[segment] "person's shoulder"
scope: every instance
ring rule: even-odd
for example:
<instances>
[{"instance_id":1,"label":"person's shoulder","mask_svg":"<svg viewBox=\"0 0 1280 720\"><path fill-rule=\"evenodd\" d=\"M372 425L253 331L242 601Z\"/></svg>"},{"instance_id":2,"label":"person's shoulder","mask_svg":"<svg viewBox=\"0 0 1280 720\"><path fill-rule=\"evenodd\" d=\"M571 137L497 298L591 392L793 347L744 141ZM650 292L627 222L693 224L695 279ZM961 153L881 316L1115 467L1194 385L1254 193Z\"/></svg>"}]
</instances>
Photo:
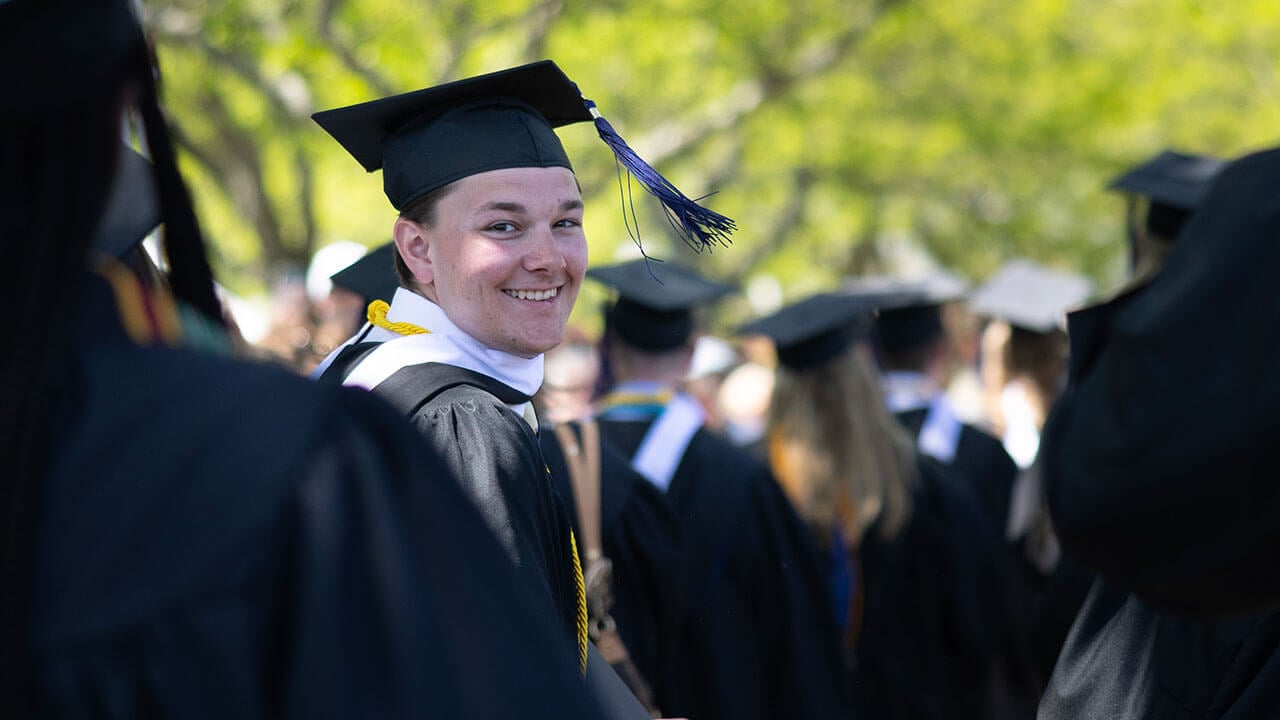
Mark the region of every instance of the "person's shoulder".
<instances>
[{"instance_id":1,"label":"person's shoulder","mask_svg":"<svg viewBox=\"0 0 1280 720\"><path fill-rule=\"evenodd\" d=\"M735 444L717 430L703 427L695 433L690 443L690 450L695 449L705 456L709 462L713 462L726 469L755 476L769 473L767 464L748 449Z\"/></svg>"},{"instance_id":2,"label":"person's shoulder","mask_svg":"<svg viewBox=\"0 0 1280 720\"><path fill-rule=\"evenodd\" d=\"M86 408L72 442L86 451L105 442L116 442L113 455L121 466L133 462L153 469L152 474L169 474L188 478L210 475L256 478L260 485L269 478L296 477L316 450L332 444L338 437L364 436L377 443L377 436L399 432L404 422L383 402L365 391L311 381L270 363L241 360L182 349L119 347L102 349L85 356Z\"/></svg>"},{"instance_id":3,"label":"person's shoulder","mask_svg":"<svg viewBox=\"0 0 1280 720\"><path fill-rule=\"evenodd\" d=\"M964 423L961 428L958 444L958 452L968 452L987 459L1000 465L1013 466L1016 472L1016 464L1005 448L1001 440L986 430L976 425Z\"/></svg>"},{"instance_id":4,"label":"person's shoulder","mask_svg":"<svg viewBox=\"0 0 1280 720\"><path fill-rule=\"evenodd\" d=\"M387 457L397 447L406 446L393 413L360 392L321 386L277 368L179 350L122 347L90 354L77 420L62 433L60 451L49 469L42 495L43 526L59 529L41 538L42 567L56 567L67 577L99 582L91 592L56 592L75 607L75 597L96 597L105 613L122 622L246 577L278 547L280 525L316 482L358 483L372 491L378 478L388 478ZM65 582L51 577L44 586L65 589ZM135 588L148 588L145 598Z\"/></svg>"}]
</instances>

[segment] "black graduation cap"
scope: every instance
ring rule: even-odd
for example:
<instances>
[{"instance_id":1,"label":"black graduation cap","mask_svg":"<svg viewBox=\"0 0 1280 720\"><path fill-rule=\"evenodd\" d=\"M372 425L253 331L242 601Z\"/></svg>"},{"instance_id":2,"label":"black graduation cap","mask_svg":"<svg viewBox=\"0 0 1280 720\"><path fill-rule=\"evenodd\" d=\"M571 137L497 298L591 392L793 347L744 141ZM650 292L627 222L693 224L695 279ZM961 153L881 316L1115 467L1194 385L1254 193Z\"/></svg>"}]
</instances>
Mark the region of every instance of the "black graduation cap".
<instances>
[{"instance_id":1,"label":"black graduation cap","mask_svg":"<svg viewBox=\"0 0 1280 720\"><path fill-rule=\"evenodd\" d=\"M977 314L1004 320L1013 326L1040 333L1048 333L1064 327L1065 312L1084 303L1092 293L1092 282L1083 276L1049 269L1027 260L1019 259L1006 264L970 297L971 308Z\"/></svg>"},{"instance_id":2,"label":"black graduation cap","mask_svg":"<svg viewBox=\"0 0 1280 720\"><path fill-rule=\"evenodd\" d=\"M759 334L767 336L775 342L779 363L793 371L803 371L821 366L844 353L867 332L873 307L863 298L851 294L838 292L817 294L788 306L769 316L747 323L738 328L738 334Z\"/></svg>"},{"instance_id":3,"label":"black graduation cap","mask_svg":"<svg viewBox=\"0 0 1280 720\"><path fill-rule=\"evenodd\" d=\"M640 349L655 352L673 349L688 341L693 331L693 309L708 304L734 291L733 286L709 280L690 269L675 265L642 259L632 261L589 269L586 276L618 291L618 299L605 310L606 330L614 332L627 343Z\"/></svg>"},{"instance_id":4,"label":"black graduation cap","mask_svg":"<svg viewBox=\"0 0 1280 720\"><path fill-rule=\"evenodd\" d=\"M363 297L366 304L379 300L390 302L400 284L395 269L395 255L396 251L394 242L389 242L384 245L368 253L355 262L330 276L333 285L352 291Z\"/></svg>"},{"instance_id":5,"label":"black graduation cap","mask_svg":"<svg viewBox=\"0 0 1280 720\"><path fill-rule=\"evenodd\" d=\"M576 87L552 61L544 61L316 114L312 118L327 131L369 172L383 169L384 189L393 206L400 211L425 193L476 173L515 167L571 167L570 161L553 128L593 119Z\"/></svg>"},{"instance_id":6,"label":"black graduation cap","mask_svg":"<svg viewBox=\"0 0 1280 720\"><path fill-rule=\"evenodd\" d=\"M734 221L697 205L636 155L554 62L546 60L342 108L315 113L312 117L370 172L382 169L385 192L394 207L401 211L422 195L465 177L494 170L521 167L573 167L553 128L593 120L598 132L624 167L652 194L662 202L675 229L695 248L709 247L713 243L727 243Z\"/></svg>"},{"instance_id":7,"label":"black graduation cap","mask_svg":"<svg viewBox=\"0 0 1280 720\"><path fill-rule=\"evenodd\" d=\"M1108 186L1109 189L1150 198L1145 225L1150 231L1166 238L1174 238L1204 197L1210 185L1226 162L1212 157L1167 150L1116 177Z\"/></svg>"},{"instance_id":8,"label":"black graduation cap","mask_svg":"<svg viewBox=\"0 0 1280 720\"><path fill-rule=\"evenodd\" d=\"M92 247L118 258L123 258L162 221L157 193L154 169L151 163L131 147L122 146L111 190L103 216L96 229Z\"/></svg>"},{"instance_id":9,"label":"black graduation cap","mask_svg":"<svg viewBox=\"0 0 1280 720\"><path fill-rule=\"evenodd\" d=\"M952 274L940 271L915 279L906 279L884 276L853 277L841 286L844 292L861 298L876 309L873 333L878 347L889 352L902 352L917 348L943 335L944 331L941 310L943 305L961 299L969 287L963 279Z\"/></svg>"}]
</instances>

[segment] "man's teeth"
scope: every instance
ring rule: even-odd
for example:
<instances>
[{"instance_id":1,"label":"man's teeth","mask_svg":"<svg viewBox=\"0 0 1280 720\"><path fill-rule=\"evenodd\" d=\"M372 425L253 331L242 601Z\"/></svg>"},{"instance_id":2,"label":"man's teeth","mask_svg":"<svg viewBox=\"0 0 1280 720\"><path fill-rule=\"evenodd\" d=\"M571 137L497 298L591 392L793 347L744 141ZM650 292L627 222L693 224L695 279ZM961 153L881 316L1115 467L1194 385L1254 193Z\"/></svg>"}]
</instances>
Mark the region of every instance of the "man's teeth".
<instances>
[{"instance_id":1,"label":"man's teeth","mask_svg":"<svg viewBox=\"0 0 1280 720\"><path fill-rule=\"evenodd\" d=\"M505 293L518 299L539 301L553 299L558 293L558 288L553 288L546 290L504 290Z\"/></svg>"}]
</instances>

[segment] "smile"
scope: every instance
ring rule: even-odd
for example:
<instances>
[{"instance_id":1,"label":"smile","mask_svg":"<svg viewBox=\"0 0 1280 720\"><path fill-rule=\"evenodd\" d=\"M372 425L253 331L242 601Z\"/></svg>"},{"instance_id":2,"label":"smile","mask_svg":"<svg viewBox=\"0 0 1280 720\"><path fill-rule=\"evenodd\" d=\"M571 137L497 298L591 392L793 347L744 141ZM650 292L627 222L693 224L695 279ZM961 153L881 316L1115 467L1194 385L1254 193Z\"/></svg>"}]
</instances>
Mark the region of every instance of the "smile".
<instances>
[{"instance_id":1,"label":"smile","mask_svg":"<svg viewBox=\"0 0 1280 720\"><path fill-rule=\"evenodd\" d=\"M514 298L523 300L542 301L553 299L558 295L559 287L543 290L510 290L504 289L502 292Z\"/></svg>"}]
</instances>

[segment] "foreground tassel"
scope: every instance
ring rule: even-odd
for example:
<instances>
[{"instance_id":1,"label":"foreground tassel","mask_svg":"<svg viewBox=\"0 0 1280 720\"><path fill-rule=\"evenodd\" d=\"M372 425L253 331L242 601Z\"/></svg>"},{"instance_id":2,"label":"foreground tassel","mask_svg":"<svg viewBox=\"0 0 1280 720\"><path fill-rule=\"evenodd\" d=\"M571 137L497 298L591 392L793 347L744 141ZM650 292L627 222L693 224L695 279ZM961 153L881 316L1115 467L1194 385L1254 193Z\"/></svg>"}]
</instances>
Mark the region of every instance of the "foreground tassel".
<instances>
[{"instance_id":1,"label":"foreground tassel","mask_svg":"<svg viewBox=\"0 0 1280 720\"><path fill-rule=\"evenodd\" d=\"M697 201L686 196L655 169L636 154L600 113L593 101L584 98L584 104L592 116L601 139L612 149L619 164L661 202L670 223L677 233L694 251L713 250L715 245L728 246L731 242L730 234L737 228L732 219L699 205ZM632 231L632 224L635 220L635 211L628 199L624 199L624 214L627 218L627 227L633 238L639 245L638 228Z\"/></svg>"}]
</instances>

